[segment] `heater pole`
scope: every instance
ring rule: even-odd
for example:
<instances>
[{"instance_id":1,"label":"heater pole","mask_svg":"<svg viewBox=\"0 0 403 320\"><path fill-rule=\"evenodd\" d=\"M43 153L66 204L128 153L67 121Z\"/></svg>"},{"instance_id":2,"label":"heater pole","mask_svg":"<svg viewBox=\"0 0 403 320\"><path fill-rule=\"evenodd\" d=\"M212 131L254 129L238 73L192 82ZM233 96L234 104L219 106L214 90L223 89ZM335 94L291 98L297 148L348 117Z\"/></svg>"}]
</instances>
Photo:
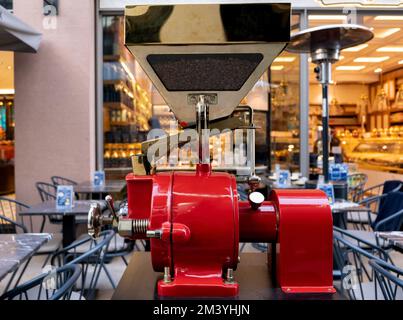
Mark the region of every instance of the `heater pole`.
<instances>
[{"instance_id":1,"label":"heater pole","mask_svg":"<svg viewBox=\"0 0 403 320\"><path fill-rule=\"evenodd\" d=\"M329 113L328 90L328 83L322 85L322 128L323 126L322 133L322 139L323 157L322 162L324 179L327 184L329 180Z\"/></svg>"}]
</instances>

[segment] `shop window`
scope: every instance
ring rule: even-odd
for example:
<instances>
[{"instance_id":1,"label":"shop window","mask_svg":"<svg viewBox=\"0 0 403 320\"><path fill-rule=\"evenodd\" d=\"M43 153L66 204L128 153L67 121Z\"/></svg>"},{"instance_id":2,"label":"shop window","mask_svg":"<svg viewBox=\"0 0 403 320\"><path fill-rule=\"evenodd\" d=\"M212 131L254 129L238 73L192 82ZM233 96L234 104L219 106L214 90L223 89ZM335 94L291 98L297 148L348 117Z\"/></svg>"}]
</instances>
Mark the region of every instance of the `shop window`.
<instances>
[{"instance_id":1,"label":"shop window","mask_svg":"<svg viewBox=\"0 0 403 320\"><path fill-rule=\"evenodd\" d=\"M376 154L382 154L383 166L382 170L392 170L396 173L396 167L403 167L401 146L403 135L403 106L401 102L403 61L401 54L403 47L403 14L397 10L380 13L375 11L369 12L354 11L347 15L341 10L334 10L330 13L321 13L313 12L309 13L309 27L340 23L357 23L371 29L375 37L367 43L341 51L341 56L339 61L333 65L333 82L329 88L330 114L330 125L332 136L332 142L339 143L342 148L345 161L353 161L358 163L360 167L369 166ZM321 88L316 80L313 70L315 65L310 63L310 143L311 151L320 153L321 121ZM391 140L397 144L388 145ZM391 149L396 154L394 158ZM391 161L385 161L390 157Z\"/></svg>"},{"instance_id":2,"label":"shop window","mask_svg":"<svg viewBox=\"0 0 403 320\"><path fill-rule=\"evenodd\" d=\"M271 66L270 73L270 80L268 84L270 88L271 104L270 108L271 126L271 133L270 131L271 142L270 146L271 152L271 168L272 172L277 164L280 168L288 170L292 172L298 172L299 170L300 122L300 105L299 96L300 78L299 55L289 53L285 51L280 56L276 58ZM299 28L299 15L292 15L292 32L297 32Z\"/></svg>"},{"instance_id":3,"label":"shop window","mask_svg":"<svg viewBox=\"0 0 403 320\"><path fill-rule=\"evenodd\" d=\"M130 156L141 152L141 142L145 141L151 129L162 129L168 134L175 134L178 130L177 122L169 107L136 61L124 45L124 16L103 16L102 20L103 26L103 111L104 167L108 177L113 178L121 177L131 170ZM254 111L254 122L257 127L256 134L256 162L258 167L263 170L267 170L268 156L268 141L267 136L270 86L269 81L269 75L267 71L241 103L241 106L250 106ZM211 138L210 143L212 150L212 167L221 167L228 166L228 159L224 154L230 145L233 158L232 167L247 166L245 156L248 150L246 129L245 131L242 144L234 148L235 133L224 133ZM191 150L187 147L172 151L169 159L163 158L158 163L159 168L179 166L183 168L193 164L189 158L192 154ZM175 163L171 163L173 159Z\"/></svg>"},{"instance_id":4,"label":"shop window","mask_svg":"<svg viewBox=\"0 0 403 320\"><path fill-rule=\"evenodd\" d=\"M125 172L131 169L130 156L140 152L141 142L145 140L148 132L152 126L152 106L151 102L152 86L150 82L136 62L131 54L124 46L124 20L122 16L103 16L103 113L104 119L103 123L104 131L104 168L111 171L118 170Z\"/></svg>"}]
</instances>

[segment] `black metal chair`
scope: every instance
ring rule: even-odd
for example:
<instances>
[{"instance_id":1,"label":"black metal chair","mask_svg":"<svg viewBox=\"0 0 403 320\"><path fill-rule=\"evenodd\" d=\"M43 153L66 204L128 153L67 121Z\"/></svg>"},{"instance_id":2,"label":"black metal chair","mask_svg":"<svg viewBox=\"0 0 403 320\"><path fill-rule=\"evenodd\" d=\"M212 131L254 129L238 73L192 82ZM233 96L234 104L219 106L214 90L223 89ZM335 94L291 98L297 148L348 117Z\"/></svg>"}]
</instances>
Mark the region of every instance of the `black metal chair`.
<instances>
[{"instance_id":1,"label":"black metal chair","mask_svg":"<svg viewBox=\"0 0 403 320\"><path fill-rule=\"evenodd\" d=\"M75 181L64 177L58 176L52 176L51 179L53 185L57 187L58 186L75 186L79 184ZM75 193L75 199L78 200L80 199L78 193Z\"/></svg>"},{"instance_id":2,"label":"black metal chair","mask_svg":"<svg viewBox=\"0 0 403 320\"><path fill-rule=\"evenodd\" d=\"M18 222L18 212L23 208L27 208L27 206L14 200L0 197L0 234L6 234L27 233L28 229L26 227L22 222ZM12 274L6 286L6 290L11 287L18 285L28 266L32 258L29 258L24 264L22 268L17 268ZM16 278L16 277L19 272L19 276ZM16 280L13 285L14 279Z\"/></svg>"},{"instance_id":3,"label":"black metal chair","mask_svg":"<svg viewBox=\"0 0 403 320\"><path fill-rule=\"evenodd\" d=\"M384 183L373 186L362 191L362 193L361 197L366 198L364 197L369 197L376 196L389 193L390 192L394 192L403 191L403 182L399 180L388 180L384 182Z\"/></svg>"},{"instance_id":4,"label":"black metal chair","mask_svg":"<svg viewBox=\"0 0 403 320\"><path fill-rule=\"evenodd\" d=\"M23 233L28 233L29 231L21 219L21 222L18 222L18 213L25 209L29 209L29 206L16 200L3 197L0 197L0 234L3 233L13 234L22 232ZM43 265L47 263L53 253L59 249L62 245L62 233L52 233L52 239L39 248L35 255L47 255ZM30 216L30 232L34 232L33 222ZM28 264L28 263L24 266L24 270L21 274L20 278L25 270ZM42 233L42 229L40 232Z\"/></svg>"},{"instance_id":5,"label":"black metal chair","mask_svg":"<svg viewBox=\"0 0 403 320\"><path fill-rule=\"evenodd\" d=\"M389 246L387 242L382 240L378 238L376 232L383 231L398 231L402 229L403 223L403 192L392 192L387 194L382 197L379 209L375 220L370 227L370 230L347 230L350 234L382 247L386 248Z\"/></svg>"},{"instance_id":6,"label":"black metal chair","mask_svg":"<svg viewBox=\"0 0 403 320\"><path fill-rule=\"evenodd\" d=\"M384 200L382 196L392 192L396 192L403 191L403 182L399 180L388 180L383 183L369 188L357 193L354 201L363 203L364 202L368 203L371 202L372 209L372 213L370 215L364 212L359 213L357 212L353 214L348 214L347 219L348 222L353 224L353 226L357 229L367 230L373 223L376 218L375 214L380 210L383 204ZM376 202L372 201L376 198Z\"/></svg>"},{"instance_id":7,"label":"black metal chair","mask_svg":"<svg viewBox=\"0 0 403 320\"><path fill-rule=\"evenodd\" d=\"M102 231L98 239L94 239L89 236L74 242L70 245L57 252L52 256L51 263L53 265L64 266L77 264L81 264L81 286L78 299L94 299L97 286L101 271L103 270L115 290L115 284L105 264L106 254L111 241L115 234L114 230L108 230L106 231ZM84 246L89 243L89 248L85 252L81 252L80 247ZM92 277L89 273L89 266L93 266Z\"/></svg>"},{"instance_id":8,"label":"black metal chair","mask_svg":"<svg viewBox=\"0 0 403 320\"><path fill-rule=\"evenodd\" d=\"M54 185L46 182L38 182L35 184L39 194L42 201L43 202L47 201L56 200L57 194L57 186Z\"/></svg>"},{"instance_id":9,"label":"black metal chair","mask_svg":"<svg viewBox=\"0 0 403 320\"><path fill-rule=\"evenodd\" d=\"M80 267L77 265L67 265L52 271L41 275L7 292L0 297L0 300L70 300L73 286L77 281L80 275Z\"/></svg>"},{"instance_id":10,"label":"black metal chair","mask_svg":"<svg viewBox=\"0 0 403 320\"><path fill-rule=\"evenodd\" d=\"M57 196L57 186L50 184L46 182L38 182L35 184L40 197L42 202L51 201L56 200ZM48 218L50 223L53 224L62 224L63 220L61 216L57 215L49 215ZM45 224L46 219L43 219L43 222L40 229L40 232L43 232Z\"/></svg>"},{"instance_id":11,"label":"black metal chair","mask_svg":"<svg viewBox=\"0 0 403 320\"><path fill-rule=\"evenodd\" d=\"M52 175L51 180L54 186L65 185L70 185L74 186L78 184L78 183L70 179L59 176L53 176Z\"/></svg>"},{"instance_id":12,"label":"black metal chair","mask_svg":"<svg viewBox=\"0 0 403 320\"><path fill-rule=\"evenodd\" d=\"M22 203L12 199L9 199L4 197L0 197L0 234L13 234L22 232L27 234L28 230L22 221L18 221L19 219L18 214L21 210L29 208L28 206ZM31 225L32 227L32 220Z\"/></svg>"},{"instance_id":13,"label":"black metal chair","mask_svg":"<svg viewBox=\"0 0 403 320\"><path fill-rule=\"evenodd\" d=\"M383 194L375 196L369 197L359 201L358 204L367 207L370 211L366 212L360 211L351 211L347 212L346 223L345 221L345 226L347 229L347 223L351 224L355 230L369 230L371 225L374 223L377 217L382 199L386 197L386 194Z\"/></svg>"},{"instance_id":14,"label":"black metal chair","mask_svg":"<svg viewBox=\"0 0 403 320\"><path fill-rule=\"evenodd\" d=\"M372 243L349 234L346 230L334 227L333 241L334 249L333 253L336 266L341 272L341 278L340 291L347 293L348 297L353 300L373 300L377 298L376 293L378 289L374 280L374 272L368 260L385 261L393 265L393 261L387 251ZM364 249L364 244L366 248Z\"/></svg>"},{"instance_id":15,"label":"black metal chair","mask_svg":"<svg viewBox=\"0 0 403 320\"><path fill-rule=\"evenodd\" d=\"M387 263L383 261L375 260L370 260L369 263L373 269L374 273L375 283L379 284L380 290L382 294L384 300L403 300L403 269L391 264ZM376 298L378 298L378 292L376 292ZM378 285L374 286L378 289Z\"/></svg>"},{"instance_id":16,"label":"black metal chair","mask_svg":"<svg viewBox=\"0 0 403 320\"><path fill-rule=\"evenodd\" d=\"M368 180L368 176L366 174L360 173L356 173L348 176L347 179L349 186L349 197L351 201L356 202L357 202L363 199L361 199L364 188Z\"/></svg>"}]
</instances>

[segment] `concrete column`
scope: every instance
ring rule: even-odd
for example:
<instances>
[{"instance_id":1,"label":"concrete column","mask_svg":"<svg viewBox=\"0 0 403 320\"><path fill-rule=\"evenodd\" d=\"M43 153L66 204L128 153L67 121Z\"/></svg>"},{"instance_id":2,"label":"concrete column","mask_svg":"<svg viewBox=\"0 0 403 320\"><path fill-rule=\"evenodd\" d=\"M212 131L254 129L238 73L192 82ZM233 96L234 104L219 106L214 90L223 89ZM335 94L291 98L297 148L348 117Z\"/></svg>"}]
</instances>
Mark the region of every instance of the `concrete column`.
<instances>
[{"instance_id":1,"label":"concrete column","mask_svg":"<svg viewBox=\"0 0 403 320\"><path fill-rule=\"evenodd\" d=\"M18 200L31 204L38 203L40 199L34 184L38 181L50 182L51 175L65 176L77 181L88 180L95 167L95 21L95 0L59 0L59 13L55 24L47 20L43 13L43 0L14 0L14 14L43 34L43 39L39 52L35 54L16 53L15 58L15 107L16 129L15 133L16 147L16 196Z\"/></svg>"}]
</instances>

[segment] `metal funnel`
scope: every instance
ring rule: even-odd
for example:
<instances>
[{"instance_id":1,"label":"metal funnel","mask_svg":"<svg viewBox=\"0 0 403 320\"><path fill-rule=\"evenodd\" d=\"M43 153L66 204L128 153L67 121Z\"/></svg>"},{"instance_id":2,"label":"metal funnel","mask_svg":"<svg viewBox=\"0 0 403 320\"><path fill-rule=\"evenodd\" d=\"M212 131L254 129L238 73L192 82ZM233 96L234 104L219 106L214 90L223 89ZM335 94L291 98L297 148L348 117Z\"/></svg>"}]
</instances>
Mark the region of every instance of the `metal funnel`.
<instances>
[{"instance_id":1,"label":"metal funnel","mask_svg":"<svg viewBox=\"0 0 403 320\"><path fill-rule=\"evenodd\" d=\"M290 4L223 4L132 6L126 7L126 46L130 50L172 110L183 126L195 124L195 106L200 95L204 96L209 106L209 119L213 120L230 115L247 94L276 57L280 54L290 40L290 18L291 8Z\"/></svg>"}]
</instances>

